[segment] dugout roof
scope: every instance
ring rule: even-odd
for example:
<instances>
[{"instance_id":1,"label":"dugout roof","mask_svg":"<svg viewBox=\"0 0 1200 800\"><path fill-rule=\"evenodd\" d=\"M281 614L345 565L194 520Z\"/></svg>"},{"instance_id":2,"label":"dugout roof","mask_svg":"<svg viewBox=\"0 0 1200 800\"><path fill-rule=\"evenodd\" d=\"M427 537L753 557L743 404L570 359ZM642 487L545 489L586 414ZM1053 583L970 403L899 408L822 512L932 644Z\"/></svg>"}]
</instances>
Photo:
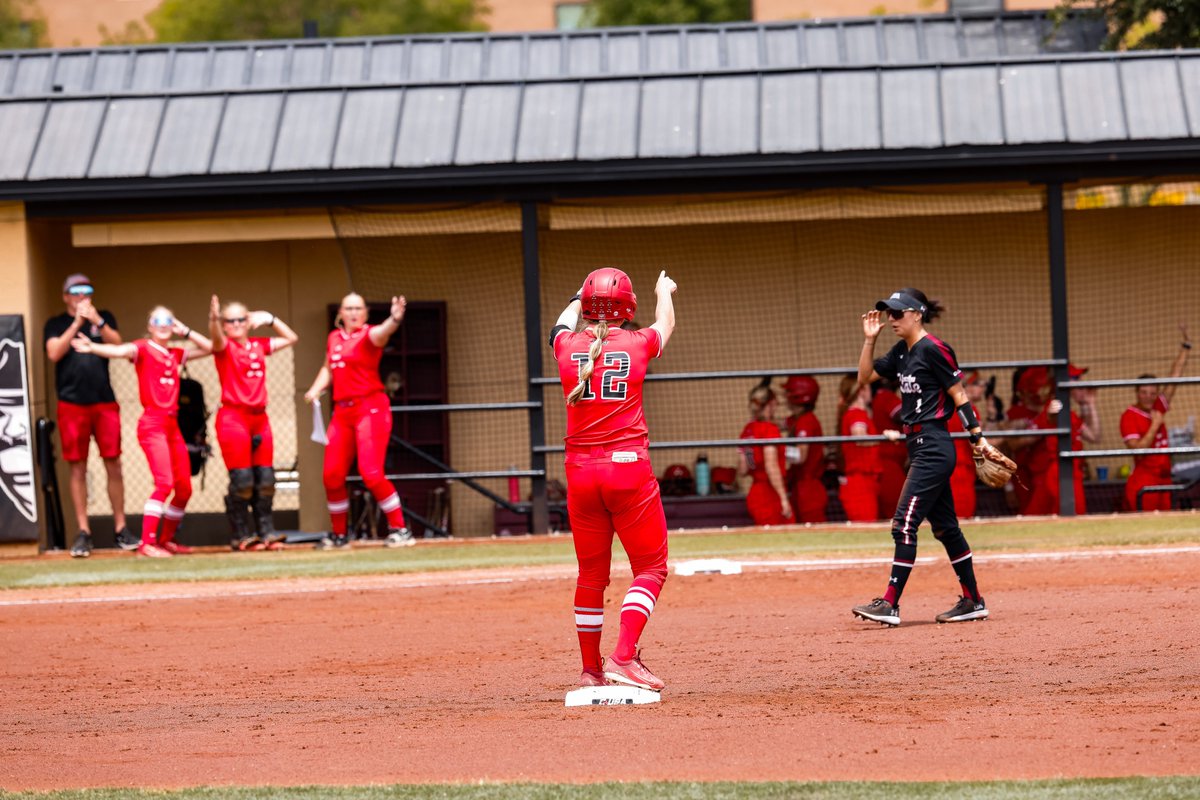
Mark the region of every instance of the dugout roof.
<instances>
[{"instance_id":1,"label":"dugout roof","mask_svg":"<svg viewBox=\"0 0 1200 800\"><path fill-rule=\"evenodd\" d=\"M942 175L974 167L1010 168L1015 164L1065 165L1194 158L1200 132L1200 52L1114 54L1093 52L1105 33L1098 22L1073 17L1057 32L1040 11L977 18L941 16L776 24L628 29L521 35L464 35L0 53L0 196L31 201L245 194L287 196L374 191L560 191L640 181L712 181L716 178L779 179L785 175L843 185L898 170Z\"/></svg>"}]
</instances>

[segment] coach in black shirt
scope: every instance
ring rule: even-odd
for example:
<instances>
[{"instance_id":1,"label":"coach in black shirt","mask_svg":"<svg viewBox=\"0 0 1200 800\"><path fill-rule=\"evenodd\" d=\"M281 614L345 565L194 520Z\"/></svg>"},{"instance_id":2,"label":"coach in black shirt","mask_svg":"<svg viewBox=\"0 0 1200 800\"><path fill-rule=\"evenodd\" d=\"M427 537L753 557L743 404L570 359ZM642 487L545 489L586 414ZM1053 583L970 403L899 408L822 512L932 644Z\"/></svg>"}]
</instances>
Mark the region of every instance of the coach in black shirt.
<instances>
[{"instance_id":1,"label":"coach in black shirt","mask_svg":"<svg viewBox=\"0 0 1200 800\"><path fill-rule=\"evenodd\" d=\"M112 506L117 545L127 550L136 548L138 541L127 529L124 508L124 487L120 461L121 441L119 410L109 379L108 361L98 356L74 351L70 343L73 338L83 336L97 343L118 344L122 342L114 316L108 310L98 311L93 303L94 288L86 275L72 274L64 281L63 294L66 312L50 319L43 330L47 356L54 363L58 398L57 417L64 459L71 465L70 491L80 532L71 550L71 557L88 557L92 552L92 538L89 530L86 468L90 441L94 437L107 471L109 498Z\"/></svg>"}]
</instances>

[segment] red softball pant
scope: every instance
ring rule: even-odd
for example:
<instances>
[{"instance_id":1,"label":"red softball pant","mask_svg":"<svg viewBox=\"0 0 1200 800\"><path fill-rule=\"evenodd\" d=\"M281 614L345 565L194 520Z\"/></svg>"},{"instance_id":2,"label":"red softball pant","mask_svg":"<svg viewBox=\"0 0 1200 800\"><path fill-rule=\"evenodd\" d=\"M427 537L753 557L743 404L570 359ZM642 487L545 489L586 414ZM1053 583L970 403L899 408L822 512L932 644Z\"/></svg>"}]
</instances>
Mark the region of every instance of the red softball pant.
<instances>
[{"instance_id":1,"label":"red softball pant","mask_svg":"<svg viewBox=\"0 0 1200 800\"><path fill-rule=\"evenodd\" d=\"M367 488L381 504L395 494L395 489L385 477L384 464L392 426L392 418L389 397L381 391L366 397L336 403L327 433L328 443L325 449L323 479L328 501L332 504L346 499L346 479L357 455L358 470Z\"/></svg>"},{"instance_id":2,"label":"red softball pant","mask_svg":"<svg viewBox=\"0 0 1200 800\"><path fill-rule=\"evenodd\" d=\"M879 479L876 473L848 473L845 477L845 483L839 486L839 497L848 521L859 522L879 520Z\"/></svg>"},{"instance_id":3,"label":"red softball pant","mask_svg":"<svg viewBox=\"0 0 1200 800\"><path fill-rule=\"evenodd\" d=\"M609 584L614 531L628 554L634 578L643 575L656 578L660 586L666 577L668 549L666 522L658 484L646 450L626 450L597 447L588 452L567 452L565 463L568 490L567 506L579 568L578 586L602 591ZM637 460L613 461L630 457L619 454L635 454Z\"/></svg>"},{"instance_id":4,"label":"red softball pant","mask_svg":"<svg viewBox=\"0 0 1200 800\"><path fill-rule=\"evenodd\" d=\"M950 481L956 515L960 520L975 516L977 504L976 485L976 474L973 457L966 461L966 467L961 459L963 455L959 454L959 462L951 476Z\"/></svg>"},{"instance_id":5,"label":"red softball pant","mask_svg":"<svg viewBox=\"0 0 1200 800\"><path fill-rule=\"evenodd\" d=\"M222 406L217 413L215 429L223 460L228 470L243 469L258 466L273 466L273 438L269 420L265 409L255 409L243 406ZM262 438L257 448L252 447L252 439L255 435Z\"/></svg>"},{"instance_id":6,"label":"red softball pant","mask_svg":"<svg viewBox=\"0 0 1200 800\"><path fill-rule=\"evenodd\" d=\"M1051 515L1060 513L1059 471L1057 462L1053 462L1046 470L1038 474L1031 473L1034 482L1030 492L1024 513L1031 515ZM1080 515L1087 513L1083 482L1082 469L1075 469L1073 479L1076 513ZM1163 495L1146 495L1145 502ZM1169 498L1165 508L1169 508Z\"/></svg>"},{"instance_id":7,"label":"red softball pant","mask_svg":"<svg viewBox=\"0 0 1200 800\"><path fill-rule=\"evenodd\" d=\"M1126 483L1125 492L1127 507L1130 511L1137 511L1137 494L1140 489L1146 486L1170 484L1172 481L1170 475L1163 475L1135 466ZM1171 510L1171 494L1164 492L1145 493L1142 498L1142 511L1152 511L1156 510L1167 511Z\"/></svg>"},{"instance_id":8,"label":"red softball pant","mask_svg":"<svg viewBox=\"0 0 1200 800\"><path fill-rule=\"evenodd\" d=\"M797 522L826 522L826 510L828 499L828 493L823 482L812 478L805 478L798 481L793 491L792 505L794 514Z\"/></svg>"},{"instance_id":9,"label":"red softball pant","mask_svg":"<svg viewBox=\"0 0 1200 800\"><path fill-rule=\"evenodd\" d=\"M173 493L171 504L180 510L184 508L192 493L190 463L187 448L174 415L146 413L139 419L137 427L138 441L146 456L154 482L154 489L149 500L163 503Z\"/></svg>"},{"instance_id":10,"label":"red softball pant","mask_svg":"<svg viewBox=\"0 0 1200 800\"><path fill-rule=\"evenodd\" d=\"M778 525L789 524L793 522L793 518L784 516L782 512L782 504L778 494L767 482L757 481L752 484L747 494L746 500L748 512L756 525Z\"/></svg>"}]
</instances>

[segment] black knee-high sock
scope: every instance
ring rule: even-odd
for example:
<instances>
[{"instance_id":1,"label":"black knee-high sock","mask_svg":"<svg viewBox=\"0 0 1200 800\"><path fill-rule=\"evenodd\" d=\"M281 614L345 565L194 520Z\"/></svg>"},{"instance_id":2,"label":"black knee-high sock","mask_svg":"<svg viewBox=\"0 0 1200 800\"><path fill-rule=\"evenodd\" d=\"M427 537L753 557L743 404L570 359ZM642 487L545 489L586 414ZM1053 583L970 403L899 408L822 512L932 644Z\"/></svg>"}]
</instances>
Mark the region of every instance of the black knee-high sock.
<instances>
[{"instance_id":1,"label":"black knee-high sock","mask_svg":"<svg viewBox=\"0 0 1200 800\"><path fill-rule=\"evenodd\" d=\"M970 548L961 529L957 528L934 535L942 542L962 588L963 595L977 601L982 599L979 593L973 568L973 560Z\"/></svg>"},{"instance_id":2,"label":"black knee-high sock","mask_svg":"<svg viewBox=\"0 0 1200 800\"><path fill-rule=\"evenodd\" d=\"M907 544L896 541L895 550L889 583L884 595L885 600L897 607L905 585L915 563L917 548L915 543Z\"/></svg>"}]
</instances>

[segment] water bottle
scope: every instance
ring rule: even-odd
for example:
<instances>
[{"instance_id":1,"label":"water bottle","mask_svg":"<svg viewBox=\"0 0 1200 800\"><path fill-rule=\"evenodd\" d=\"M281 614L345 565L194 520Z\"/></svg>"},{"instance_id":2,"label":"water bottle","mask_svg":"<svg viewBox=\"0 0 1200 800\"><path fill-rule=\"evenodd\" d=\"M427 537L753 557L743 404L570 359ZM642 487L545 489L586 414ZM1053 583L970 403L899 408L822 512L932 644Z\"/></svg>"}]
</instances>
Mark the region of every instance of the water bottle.
<instances>
[{"instance_id":1,"label":"water bottle","mask_svg":"<svg viewBox=\"0 0 1200 800\"><path fill-rule=\"evenodd\" d=\"M520 492L519 479L515 476L510 476L508 479L508 496L509 502L515 504L520 502ZM510 470L515 470L516 466L510 466Z\"/></svg>"},{"instance_id":2,"label":"water bottle","mask_svg":"<svg viewBox=\"0 0 1200 800\"><path fill-rule=\"evenodd\" d=\"M696 461L695 470L696 491L699 496L706 496L710 493L711 481L711 476L710 467L706 455L700 455Z\"/></svg>"}]
</instances>

